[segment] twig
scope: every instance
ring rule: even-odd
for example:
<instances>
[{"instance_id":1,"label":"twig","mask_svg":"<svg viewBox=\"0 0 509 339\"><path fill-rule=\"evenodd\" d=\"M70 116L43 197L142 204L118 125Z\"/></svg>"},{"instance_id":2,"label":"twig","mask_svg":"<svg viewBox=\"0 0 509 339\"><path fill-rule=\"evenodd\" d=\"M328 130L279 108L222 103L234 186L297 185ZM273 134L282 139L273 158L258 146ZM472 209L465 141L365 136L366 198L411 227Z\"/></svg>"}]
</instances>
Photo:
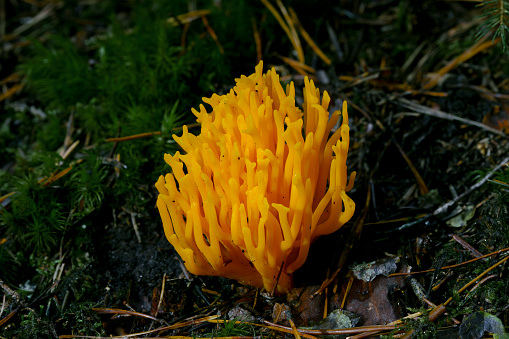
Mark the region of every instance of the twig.
<instances>
[{"instance_id":1,"label":"twig","mask_svg":"<svg viewBox=\"0 0 509 339\"><path fill-rule=\"evenodd\" d=\"M0 327L7 323L18 311L20 309L18 308L16 309L7 315L5 318L1 319L0 320Z\"/></svg>"},{"instance_id":2,"label":"twig","mask_svg":"<svg viewBox=\"0 0 509 339\"><path fill-rule=\"evenodd\" d=\"M292 329L292 332L295 337L295 339L301 339L301 336L297 329L297 328L292 320L293 319L289 319L290 324Z\"/></svg>"},{"instance_id":3,"label":"twig","mask_svg":"<svg viewBox=\"0 0 509 339\"><path fill-rule=\"evenodd\" d=\"M421 195L425 195L429 193L429 190L426 185L419 172L410 159L403 150L400 145L396 142L394 142L395 145L406 162L410 169L413 174L419 188Z\"/></svg>"},{"instance_id":4,"label":"twig","mask_svg":"<svg viewBox=\"0 0 509 339\"><path fill-rule=\"evenodd\" d=\"M429 74L430 78L428 82L424 84L423 89L429 89L433 87L438 84L439 80L446 74L450 71L455 68L460 64L468 60L480 52L490 47L495 45L501 41L501 38L497 38L491 41L485 41L489 35L486 35L482 38L472 46L466 50L457 57L449 62L435 73Z\"/></svg>"},{"instance_id":5,"label":"twig","mask_svg":"<svg viewBox=\"0 0 509 339\"><path fill-rule=\"evenodd\" d=\"M332 63L331 61L321 50L314 42L307 32L301 24L293 8L289 7L289 12L292 19L295 25L301 35L308 44L321 59L328 65Z\"/></svg>"},{"instance_id":6,"label":"twig","mask_svg":"<svg viewBox=\"0 0 509 339\"><path fill-rule=\"evenodd\" d=\"M296 30L295 27L294 23L287 10L281 0L276 0L276 2L281 11L286 22L288 26L294 46L296 47L296 51L298 56L298 58L301 63L305 63L304 53L302 47L301 43Z\"/></svg>"},{"instance_id":7,"label":"twig","mask_svg":"<svg viewBox=\"0 0 509 339\"><path fill-rule=\"evenodd\" d=\"M167 273L164 273L162 281L162 286L160 296L157 307L155 313L156 318L158 314L163 300L165 288L166 274Z\"/></svg>"},{"instance_id":8,"label":"twig","mask_svg":"<svg viewBox=\"0 0 509 339\"><path fill-rule=\"evenodd\" d=\"M339 329L329 330L322 330L302 329L298 329L300 334L317 335L332 335L351 334L360 333L368 331L374 331L393 330L398 327L395 325L373 325L369 326L363 326L352 328ZM263 323L270 326L275 328L284 329L286 333L293 333L293 328L284 326L269 322L270 321L263 320Z\"/></svg>"},{"instance_id":9,"label":"twig","mask_svg":"<svg viewBox=\"0 0 509 339\"><path fill-rule=\"evenodd\" d=\"M396 229L396 230L400 231L407 228L417 225L429 220L432 217L437 217L444 214L453 206L472 192L477 189L481 187L485 183L504 165L509 162L509 157L506 157L491 171L484 177L480 181L473 185L464 192L448 202L444 204L438 208L433 212L417 220L403 225Z\"/></svg>"},{"instance_id":10,"label":"twig","mask_svg":"<svg viewBox=\"0 0 509 339\"><path fill-rule=\"evenodd\" d=\"M178 257L177 255L176 260L178 260L180 267L187 281L192 281L192 279L187 269L182 261L180 257Z\"/></svg>"},{"instance_id":11,"label":"twig","mask_svg":"<svg viewBox=\"0 0 509 339\"><path fill-rule=\"evenodd\" d=\"M172 26L177 27L177 26L187 24L199 18L210 14L212 12L209 10L195 10L187 13L181 14L174 17L171 17L167 19L167 23L171 24Z\"/></svg>"},{"instance_id":12,"label":"twig","mask_svg":"<svg viewBox=\"0 0 509 339\"><path fill-rule=\"evenodd\" d=\"M4 294L3 299L2 306L0 310L0 319L3 314L4 308L5 310L6 298L6 294Z\"/></svg>"},{"instance_id":13,"label":"twig","mask_svg":"<svg viewBox=\"0 0 509 339\"><path fill-rule=\"evenodd\" d=\"M287 23L283 19L279 13L273 5L267 0L261 0L262 2L273 15L280 25L282 29L283 29L290 40L291 43L297 53L299 57L299 61L305 63L304 56L300 42L291 21ZM291 23L292 24L291 28L287 25Z\"/></svg>"},{"instance_id":14,"label":"twig","mask_svg":"<svg viewBox=\"0 0 509 339\"><path fill-rule=\"evenodd\" d=\"M509 255L490 267L482 273L473 279L468 283L461 288L457 293L459 294L465 290L488 273L497 267L505 262L509 259ZM452 297L450 297L444 304L444 306L451 302L452 301Z\"/></svg>"},{"instance_id":15,"label":"twig","mask_svg":"<svg viewBox=\"0 0 509 339\"><path fill-rule=\"evenodd\" d=\"M343 62L345 57L333 28L332 27L329 23L330 22L326 22L326 26L329 37L332 42L335 51L336 51L338 58L341 62Z\"/></svg>"},{"instance_id":16,"label":"twig","mask_svg":"<svg viewBox=\"0 0 509 339\"><path fill-rule=\"evenodd\" d=\"M24 84L16 84L11 87L4 93L0 94L0 101L2 101L10 97L21 90L24 86Z\"/></svg>"},{"instance_id":17,"label":"twig","mask_svg":"<svg viewBox=\"0 0 509 339\"><path fill-rule=\"evenodd\" d=\"M125 141L154 136L156 135L160 135L163 133L160 131L156 131L154 132L150 132L142 133L134 135L122 137L109 138L104 141L108 142L120 142ZM187 124L185 125L189 128L200 126L200 124L198 123L193 123L191 124ZM172 131L180 130L184 127L181 126L172 128Z\"/></svg>"},{"instance_id":18,"label":"twig","mask_svg":"<svg viewBox=\"0 0 509 339\"><path fill-rule=\"evenodd\" d=\"M213 29L210 25L206 17L207 16L202 16L201 18L204 25L207 31L212 38L215 42L221 54L224 54L224 50L217 36L217 35Z\"/></svg>"},{"instance_id":19,"label":"twig","mask_svg":"<svg viewBox=\"0 0 509 339\"><path fill-rule=\"evenodd\" d=\"M422 105L416 103L409 100L403 98L399 98L396 102L402 106L406 108L410 109L418 113L424 114L447 120L453 121L457 121L468 125L475 126L503 137L509 140L509 136L503 133L503 132L479 122L464 118L459 117L445 112ZM394 116L406 115L406 113L400 113Z\"/></svg>"},{"instance_id":20,"label":"twig","mask_svg":"<svg viewBox=\"0 0 509 339\"><path fill-rule=\"evenodd\" d=\"M124 208L123 207L124 211L125 211L130 214L131 218L132 225L134 229L138 242L139 243L141 243L141 237L139 233L138 226L136 222L136 221L135 217L136 213L131 211Z\"/></svg>"},{"instance_id":21,"label":"twig","mask_svg":"<svg viewBox=\"0 0 509 339\"><path fill-rule=\"evenodd\" d=\"M495 278L499 275L496 274L493 274L486 277L480 281L475 285L474 286L469 292L469 294L476 290L476 289L488 280Z\"/></svg>"},{"instance_id":22,"label":"twig","mask_svg":"<svg viewBox=\"0 0 509 339\"><path fill-rule=\"evenodd\" d=\"M489 178L495 174L500 168L509 162L509 157L506 157L491 171L477 183L472 186L464 192L452 200L437 209L433 212L433 216L437 216L446 212L451 207L470 193L483 185L487 182Z\"/></svg>"},{"instance_id":23,"label":"twig","mask_svg":"<svg viewBox=\"0 0 509 339\"><path fill-rule=\"evenodd\" d=\"M161 320L153 316L138 312L126 310L119 309L101 308L92 308L92 312L93 311L99 314L114 314L131 315L149 319L154 321L161 322Z\"/></svg>"},{"instance_id":24,"label":"twig","mask_svg":"<svg viewBox=\"0 0 509 339\"><path fill-rule=\"evenodd\" d=\"M121 137L109 138L104 141L108 142L118 142L132 140L140 138L143 138L162 134L162 132L158 131L154 131L156 132L150 132L142 133L130 136Z\"/></svg>"},{"instance_id":25,"label":"twig","mask_svg":"<svg viewBox=\"0 0 509 339\"><path fill-rule=\"evenodd\" d=\"M469 264L474 262L488 257L497 255L501 253L509 251L509 248L505 248L500 250L499 250L482 256L477 258L472 259L461 263L453 265L441 267L441 270L449 269L459 267L464 265ZM403 273L394 273L389 275L389 277L402 276L419 274L433 272L434 270L435 269L431 269L427 270L413 272Z\"/></svg>"},{"instance_id":26,"label":"twig","mask_svg":"<svg viewBox=\"0 0 509 339\"><path fill-rule=\"evenodd\" d=\"M11 34L15 36L18 36L22 33L43 20L51 16L51 15L56 7L53 3L50 3L47 5L36 15L28 20L26 23L16 28Z\"/></svg>"},{"instance_id":27,"label":"twig","mask_svg":"<svg viewBox=\"0 0 509 339\"><path fill-rule=\"evenodd\" d=\"M260 32L258 29L255 18L253 17L251 17L252 26L254 37L257 54L257 63L259 63L262 59L262 44L261 39Z\"/></svg>"},{"instance_id":28,"label":"twig","mask_svg":"<svg viewBox=\"0 0 509 339\"><path fill-rule=\"evenodd\" d=\"M464 239L457 235L452 235L453 239L457 242L465 249L469 251L473 257L478 258L482 256L482 253L480 252L471 245L466 241Z\"/></svg>"}]
</instances>

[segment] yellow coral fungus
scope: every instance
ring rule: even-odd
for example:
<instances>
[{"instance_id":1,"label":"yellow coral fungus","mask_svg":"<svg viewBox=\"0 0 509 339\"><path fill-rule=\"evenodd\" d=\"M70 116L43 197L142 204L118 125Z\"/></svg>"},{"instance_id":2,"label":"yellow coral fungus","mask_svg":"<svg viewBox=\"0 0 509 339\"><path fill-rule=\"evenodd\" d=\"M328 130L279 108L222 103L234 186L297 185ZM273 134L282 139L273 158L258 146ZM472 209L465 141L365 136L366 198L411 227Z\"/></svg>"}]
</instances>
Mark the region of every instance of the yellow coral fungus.
<instances>
[{"instance_id":1,"label":"yellow coral fungus","mask_svg":"<svg viewBox=\"0 0 509 339\"><path fill-rule=\"evenodd\" d=\"M274 69L262 74L263 65L260 61L254 74L236 80L236 85L228 94L202 99L213 108L209 114L203 105L193 112L201 126L201 134L194 136L184 125L182 137L173 137L186 153L165 154L164 158L173 172L160 177L156 184L159 194L157 204L163 223L166 236L184 261L187 268L192 274L222 276L271 291L277 286L276 292L287 293L292 286L292 275L305 261L311 244L316 237L334 232L350 219L354 212L355 203L344 193L353 187L354 172L347 185L346 159L349 145L349 130L346 102L341 112L337 111L329 118L328 107L331 99L325 90L320 101L320 92L313 82L305 79L303 112L295 105L295 89L292 81L284 91ZM329 137L330 131L343 114L341 127Z\"/></svg>"}]
</instances>

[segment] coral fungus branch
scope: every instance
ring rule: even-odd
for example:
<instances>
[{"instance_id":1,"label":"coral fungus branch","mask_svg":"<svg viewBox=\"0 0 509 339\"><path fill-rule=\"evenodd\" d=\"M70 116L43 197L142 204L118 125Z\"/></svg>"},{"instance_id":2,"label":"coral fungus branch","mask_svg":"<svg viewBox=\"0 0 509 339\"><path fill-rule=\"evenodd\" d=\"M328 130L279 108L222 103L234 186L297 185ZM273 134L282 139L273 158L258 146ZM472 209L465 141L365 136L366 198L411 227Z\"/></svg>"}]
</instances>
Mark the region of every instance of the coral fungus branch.
<instances>
[{"instance_id":1,"label":"coral fungus branch","mask_svg":"<svg viewBox=\"0 0 509 339\"><path fill-rule=\"evenodd\" d=\"M237 280L242 283L283 293L292 287L292 275L306 260L310 244L320 235L330 234L338 229L353 216L355 205L345 192L353 187L354 173L348 185L346 162L349 143L349 129L346 102L341 113L335 112L330 119L328 109L330 98L326 91L321 94L312 81L305 80L303 112L295 104L295 89L292 82L284 90L274 69L262 74L263 65L260 61L254 74L236 79L236 85L229 93L220 96L215 94L202 100L213 108L209 113L202 104L198 110L192 110L201 126L201 133L193 136L184 125L182 137L173 136L185 153L165 154L165 161L172 167L172 173L160 177L156 184L159 194L157 204L167 237L184 261L187 268L192 274L221 276ZM329 137L333 127L341 115L343 120L340 128Z\"/></svg>"}]
</instances>

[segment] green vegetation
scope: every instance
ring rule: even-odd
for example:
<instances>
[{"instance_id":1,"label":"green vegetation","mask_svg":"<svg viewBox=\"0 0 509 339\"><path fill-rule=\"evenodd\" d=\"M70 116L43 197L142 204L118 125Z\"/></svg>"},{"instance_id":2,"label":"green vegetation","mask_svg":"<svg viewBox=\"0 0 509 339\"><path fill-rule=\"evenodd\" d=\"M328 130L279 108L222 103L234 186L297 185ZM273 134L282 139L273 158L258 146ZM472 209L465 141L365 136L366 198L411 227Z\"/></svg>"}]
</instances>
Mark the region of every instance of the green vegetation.
<instances>
[{"instance_id":1,"label":"green vegetation","mask_svg":"<svg viewBox=\"0 0 509 339\"><path fill-rule=\"evenodd\" d=\"M479 38L485 35L489 30L494 30L493 41L500 36L504 51L507 50L509 35L508 37L509 29L509 1L505 0L483 0L479 5L482 11L482 16L483 21L481 25L479 26L477 35Z\"/></svg>"},{"instance_id":2,"label":"green vegetation","mask_svg":"<svg viewBox=\"0 0 509 339\"><path fill-rule=\"evenodd\" d=\"M215 338L222 337L243 337L255 336L255 330L252 325L247 324L249 323L239 322L233 318L232 320L223 322L218 324L216 329L212 330L212 332L206 336Z\"/></svg>"}]
</instances>

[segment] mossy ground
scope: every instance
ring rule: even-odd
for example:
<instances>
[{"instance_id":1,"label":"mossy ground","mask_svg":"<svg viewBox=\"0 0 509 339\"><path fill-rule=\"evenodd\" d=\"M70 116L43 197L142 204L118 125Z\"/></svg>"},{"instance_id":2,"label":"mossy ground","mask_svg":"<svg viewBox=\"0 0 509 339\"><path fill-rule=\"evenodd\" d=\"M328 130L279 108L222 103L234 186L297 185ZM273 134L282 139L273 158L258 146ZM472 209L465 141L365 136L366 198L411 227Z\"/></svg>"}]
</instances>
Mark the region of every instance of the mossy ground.
<instances>
[{"instance_id":1,"label":"mossy ground","mask_svg":"<svg viewBox=\"0 0 509 339\"><path fill-rule=\"evenodd\" d=\"M184 124L195 122L189 108L198 106L202 97L230 90L236 77L253 73L260 52L266 67L276 66L284 81L294 80L299 88L304 78L280 57L296 58L292 43L270 11L260 1L75 1L55 2L4 2L0 12L6 14L1 31L0 77L4 93L0 102L0 196L15 192L4 200L0 211L0 276L3 299L0 314L0 335L7 338L46 338L71 335L105 336L139 332L207 315L220 314L222 318L235 306L241 305L259 319L271 319L274 302L293 304L283 299L262 298L260 292L221 278L186 277L170 244L166 241L155 203L157 177L169 171L162 154L178 150L171 136ZM356 217L361 216L368 191L371 196L360 236L349 238L354 220L336 234L321 240L295 279L300 287L321 283L334 270L346 244L354 245L336 283L346 282L349 263L376 260L392 253L415 272L469 261L474 253L451 239L456 234L484 255L509 247L509 170L504 166L491 181L467 195L455 206L459 215L470 206L475 214L457 228L448 223L454 209L411 226L411 222L429 214L480 180L509 153L508 137L470 124L473 120L502 130L508 126L508 60L501 43L458 63L433 86L425 87L432 74L476 44L475 35L484 19L476 19L480 11L469 3L425 1L417 5L409 1L320 2L320 7L302 0L284 2L295 10L305 30L332 61L329 66L302 40L305 62L316 69L317 87L328 90L333 100L348 100L351 131L349 169L359 172L352 196L357 205ZM503 254L468 265L414 276L428 292L426 296L438 305L453 296L446 315L432 323L423 318L406 323L423 337L437 337L452 320L481 309L497 316L507 325L508 303L507 269L499 267L469 295L456 293L463 285L503 258ZM167 334L231 336L235 335L254 336L263 333L248 326L190 324ZM425 308L408 283L390 294L404 314ZM403 99L468 120L452 121L410 109ZM123 309L158 317L158 321L136 316L124 317L105 314L104 309ZM157 134L131 140L109 142L105 139L149 132ZM198 16L188 23L183 15L193 10L209 10L204 21ZM260 36L261 48L257 50L255 32ZM26 21L39 14L41 21ZM274 331L262 335L282 335Z\"/></svg>"}]
</instances>

